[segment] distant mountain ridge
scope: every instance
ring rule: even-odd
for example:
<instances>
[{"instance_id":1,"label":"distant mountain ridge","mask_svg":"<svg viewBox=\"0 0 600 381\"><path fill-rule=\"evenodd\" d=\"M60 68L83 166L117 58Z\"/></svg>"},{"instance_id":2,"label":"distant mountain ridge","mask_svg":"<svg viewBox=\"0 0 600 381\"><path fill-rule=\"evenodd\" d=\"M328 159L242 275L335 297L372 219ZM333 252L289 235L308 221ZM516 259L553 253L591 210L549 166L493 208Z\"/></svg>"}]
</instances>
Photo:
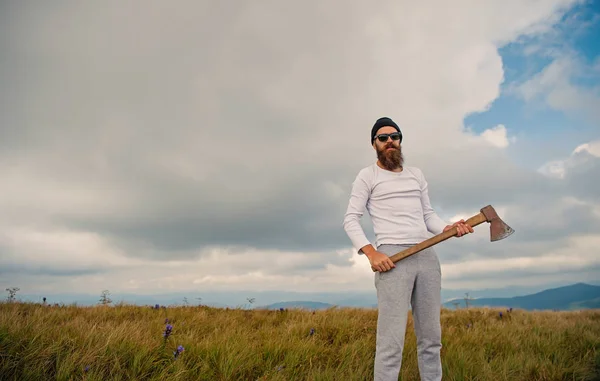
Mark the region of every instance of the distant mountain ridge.
<instances>
[{"instance_id":1,"label":"distant mountain ridge","mask_svg":"<svg viewBox=\"0 0 600 381\"><path fill-rule=\"evenodd\" d=\"M562 310L593 309L600 308L600 286L596 286L583 283L577 283L572 285L549 289L537 293L526 295L507 298L479 298L469 300L469 305L479 307L510 307L528 310ZM460 302L460 306L464 307L467 302L463 299L456 299L455 302ZM448 308L454 308L453 300L443 304Z\"/></svg>"},{"instance_id":2,"label":"distant mountain ridge","mask_svg":"<svg viewBox=\"0 0 600 381\"><path fill-rule=\"evenodd\" d=\"M582 283L577 283L572 285L545 290L537 293L521 296L506 298L481 298L469 300L469 305L476 307L498 307L515 308L527 310L566 310L589 309L600 308L600 286L595 286ZM270 304L259 308L274 309L286 308L309 309L313 310L320 309L325 309L333 307L351 307L346 305L309 301L290 301ZM452 300L442 305L447 308L455 308ZM455 301L461 302L460 307L465 307L464 299L456 299ZM376 304L370 307L377 308Z\"/></svg>"},{"instance_id":3,"label":"distant mountain ridge","mask_svg":"<svg viewBox=\"0 0 600 381\"><path fill-rule=\"evenodd\" d=\"M201 304L219 308L293 308L320 309L334 307L377 308L376 292L372 289L358 291L336 292L243 291L184 290L163 294L142 294L110 293L113 304L123 303L137 305L153 306L157 304L164 306L196 305ZM508 286L496 289L441 289L443 306L451 309L456 308L453 303L458 303L461 309L466 305L463 297L466 293L471 297L470 306L502 306L526 309L553 309L564 310L600 308L600 284L592 285L584 283L577 283L572 285L549 284L544 287L536 286ZM60 303L68 304L75 303L80 306L98 305L100 295L80 294L49 294L31 294L17 295L17 300L41 303L44 296L49 304ZM254 303L249 303L249 297L254 298Z\"/></svg>"}]
</instances>

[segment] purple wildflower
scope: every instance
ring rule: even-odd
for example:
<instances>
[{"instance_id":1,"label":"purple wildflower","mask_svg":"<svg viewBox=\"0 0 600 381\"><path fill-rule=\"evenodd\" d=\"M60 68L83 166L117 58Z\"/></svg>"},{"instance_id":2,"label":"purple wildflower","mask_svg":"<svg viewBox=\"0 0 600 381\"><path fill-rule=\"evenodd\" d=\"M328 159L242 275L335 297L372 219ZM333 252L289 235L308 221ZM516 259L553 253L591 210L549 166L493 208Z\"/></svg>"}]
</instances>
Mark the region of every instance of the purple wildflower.
<instances>
[{"instance_id":1,"label":"purple wildflower","mask_svg":"<svg viewBox=\"0 0 600 381\"><path fill-rule=\"evenodd\" d=\"M310 336L312 336L314 334L315 330L314 328L311 328L310 332Z\"/></svg>"},{"instance_id":2,"label":"purple wildflower","mask_svg":"<svg viewBox=\"0 0 600 381\"><path fill-rule=\"evenodd\" d=\"M174 350L174 358L176 359L179 355L180 354L185 350L183 346L181 345L179 345L176 350L175 352Z\"/></svg>"},{"instance_id":3,"label":"purple wildflower","mask_svg":"<svg viewBox=\"0 0 600 381\"><path fill-rule=\"evenodd\" d=\"M84 368L84 372L88 372L90 368L90 366L88 365Z\"/></svg>"},{"instance_id":4,"label":"purple wildflower","mask_svg":"<svg viewBox=\"0 0 600 381\"><path fill-rule=\"evenodd\" d=\"M167 317L165 320L165 324L168 324L169 323L169 319Z\"/></svg>"},{"instance_id":5,"label":"purple wildflower","mask_svg":"<svg viewBox=\"0 0 600 381\"><path fill-rule=\"evenodd\" d=\"M172 332L173 327L172 326L171 324L167 324L166 328L165 329L165 333L164 331L163 335L165 339L165 340L169 337Z\"/></svg>"},{"instance_id":6,"label":"purple wildflower","mask_svg":"<svg viewBox=\"0 0 600 381\"><path fill-rule=\"evenodd\" d=\"M501 311L499 313L499 318L502 319L503 315Z\"/></svg>"},{"instance_id":7,"label":"purple wildflower","mask_svg":"<svg viewBox=\"0 0 600 381\"><path fill-rule=\"evenodd\" d=\"M159 304L155 304L155 307L153 308L158 309L160 308L160 305Z\"/></svg>"}]
</instances>

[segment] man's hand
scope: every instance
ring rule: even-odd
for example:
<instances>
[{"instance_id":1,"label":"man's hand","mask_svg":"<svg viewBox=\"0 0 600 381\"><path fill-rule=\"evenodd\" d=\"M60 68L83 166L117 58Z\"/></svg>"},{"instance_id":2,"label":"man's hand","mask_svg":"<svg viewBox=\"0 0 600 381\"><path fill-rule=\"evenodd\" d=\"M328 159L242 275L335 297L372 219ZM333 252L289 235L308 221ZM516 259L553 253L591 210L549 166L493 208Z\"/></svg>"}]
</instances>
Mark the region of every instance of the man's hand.
<instances>
[{"instance_id":1,"label":"man's hand","mask_svg":"<svg viewBox=\"0 0 600 381\"><path fill-rule=\"evenodd\" d=\"M458 221L451 225L447 225L443 230L444 232L449 230L453 228L453 227L457 227L457 232L456 236L459 237L466 234L474 232L473 228L469 225L465 223L464 219L460 219L462 220Z\"/></svg>"},{"instance_id":2,"label":"man's hand","mask_svg":"<svg viewBox=\"0 0 600 381\"><path fill-rule=\"evenodd\" d=\"M367 245L361 249L364 254L368 257L371 267L373 271L377 271L384 272L396 267L394 263L386 254L379 252L371 245Z\"/></svg>"},{"instance_id":3,"label":"man's hand","mask_svg":"<svg viewBox=\"0 0 600 381\"><path fill-rule=\"evenodd\" d=\"M389 257L389 256L381 252L375 251L368 256L372 270L377 271L384 272L396 267Z\"/></svg>"}]
</instances>

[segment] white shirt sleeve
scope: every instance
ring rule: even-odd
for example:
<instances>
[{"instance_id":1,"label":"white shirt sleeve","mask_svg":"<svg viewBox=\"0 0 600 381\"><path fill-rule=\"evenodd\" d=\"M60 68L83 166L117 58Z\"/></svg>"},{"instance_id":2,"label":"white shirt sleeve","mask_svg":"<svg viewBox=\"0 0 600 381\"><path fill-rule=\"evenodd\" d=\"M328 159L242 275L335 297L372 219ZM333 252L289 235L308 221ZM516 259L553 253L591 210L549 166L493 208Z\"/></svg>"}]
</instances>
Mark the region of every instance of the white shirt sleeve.
<instances>
[{"instance_id":1,"label":"white shirt sleeve","mask_svg":"<svg viewBox=\"0 0 600 381\"><path fill-rule=\"evenodd\" d=\"M363 173L359 173L353 183L350 197L346 213L344 219L343 226L353 245L359 254L364 254L359 250L363 247L371 243L366 236L359 222L365 211L368 200L370 196L370 188L367 183L365 178L363 177Z\"/></svg>"},{"instance_id":2,"label":"white shirt sleeve","mask_svg":"<svg viewBox=\"0 0 600 381\"><path fill-rule=\"evenodd\" d=\"M422 172L419 171L420 175L421 189L421 201L423 210L424 220L428 231L436 235L442 233L445 226L450 225L450 224L441 219L433 209L431 205L428 193L428 184Z\"/></svg>"}]
</instances>

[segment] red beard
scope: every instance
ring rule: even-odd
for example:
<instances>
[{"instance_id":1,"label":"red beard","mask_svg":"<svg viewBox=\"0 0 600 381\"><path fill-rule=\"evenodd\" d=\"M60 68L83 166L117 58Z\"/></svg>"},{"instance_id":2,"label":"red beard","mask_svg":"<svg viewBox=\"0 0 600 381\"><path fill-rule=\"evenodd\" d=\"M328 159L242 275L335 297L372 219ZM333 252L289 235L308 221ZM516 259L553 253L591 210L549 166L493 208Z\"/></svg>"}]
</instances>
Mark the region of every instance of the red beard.
<instances>
[{"instance_id":1,"label":"red beard","mask_svg":"<svg viewBox=\"0 0 600 381\"><path fill-rule=\"evenodd\" d=\"M395 147L393 143L389 143L381 149L377 149L377 157L380 162L382 166L389 170L394 170L399 168L403 166L404 160L401 148ZM392 150L388 150L388 148L395 148Z\"/></svg>"}]
</instances>

